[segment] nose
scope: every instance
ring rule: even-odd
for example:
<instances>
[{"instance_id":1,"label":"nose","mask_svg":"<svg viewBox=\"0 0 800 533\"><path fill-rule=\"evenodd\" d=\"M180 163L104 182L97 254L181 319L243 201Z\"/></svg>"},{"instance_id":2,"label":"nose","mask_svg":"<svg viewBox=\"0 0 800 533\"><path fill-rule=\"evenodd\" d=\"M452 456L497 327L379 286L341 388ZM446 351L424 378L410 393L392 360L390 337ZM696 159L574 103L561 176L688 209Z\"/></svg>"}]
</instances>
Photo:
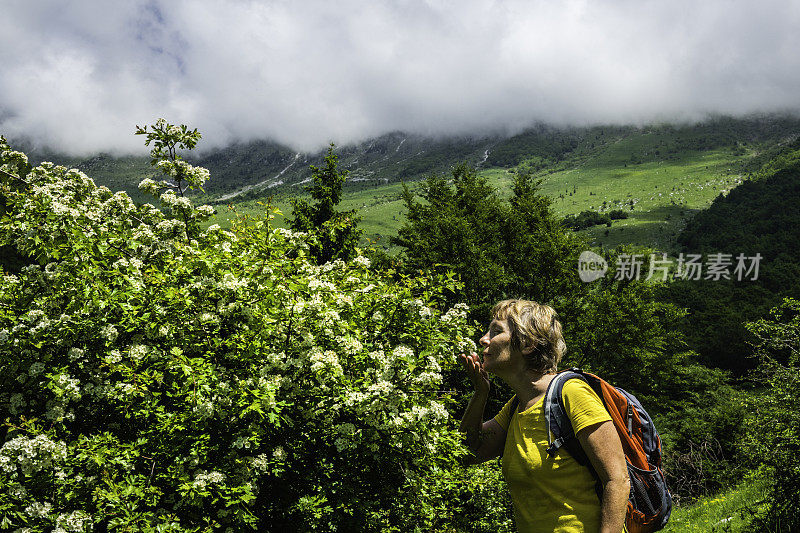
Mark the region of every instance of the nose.
<instances>
[{"instance_id":1,"label":"nose","mask_svg":"<svg viewBox=\"0 0 800 533\"><path fill-rule=\"evenodd\" d=\"M479 341L479 342L482 346L486 347L490 344L490 340L489 333L488 330L484 335Z\"/></svg>"}]
</instances>

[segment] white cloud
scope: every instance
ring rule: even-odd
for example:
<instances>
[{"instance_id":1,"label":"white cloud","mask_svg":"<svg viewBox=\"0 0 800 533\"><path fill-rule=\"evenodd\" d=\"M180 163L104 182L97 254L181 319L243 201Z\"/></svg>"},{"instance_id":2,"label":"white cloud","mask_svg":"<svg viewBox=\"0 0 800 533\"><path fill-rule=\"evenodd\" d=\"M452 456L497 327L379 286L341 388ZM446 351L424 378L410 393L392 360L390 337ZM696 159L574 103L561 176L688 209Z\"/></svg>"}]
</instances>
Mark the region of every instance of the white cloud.
<instances>
[{"instance_id":1,"label":"white cloud","mask_svg":"<svg viewBox=\"0 0 800 533\"><path fill-rule=\"evenodd\" d=\"M396 129L438 134L521 128L536 120L560 123L623 122L694 118L710 112L732 114L800 109L800 8L796 2L720 0L693 1L613 0L598 2L572 0L352 1L139 0L110 4L102 1L6 0L0 24L0 133L30 136L44 143L74 152L109 151L143 151L141 140L132 135L134 125L152 122L159 116L199 128L209 146L237 139L270 138L307 150L333 140L339 144Z\"/></svg>"}]
</instances>

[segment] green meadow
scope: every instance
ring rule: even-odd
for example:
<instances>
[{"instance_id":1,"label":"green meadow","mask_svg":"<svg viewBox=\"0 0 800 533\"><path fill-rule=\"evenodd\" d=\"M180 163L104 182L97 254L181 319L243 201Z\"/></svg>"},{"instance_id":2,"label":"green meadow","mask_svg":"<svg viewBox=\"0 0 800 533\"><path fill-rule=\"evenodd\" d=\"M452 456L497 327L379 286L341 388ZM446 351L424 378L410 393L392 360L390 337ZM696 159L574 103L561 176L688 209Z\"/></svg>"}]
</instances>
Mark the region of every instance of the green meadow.
<instances>
[{"instance_id":1,"label":"green meadow","mask_svg":"<svg viewBox=\"0 0 800 533\"><path fill-rule=\"evenodd\" d=\"M704 498L690 504L674 506L669 522L663 530L666 533L747 533L752 531L751 521L752 517L764 511L768 488L767 477L763 474L756 474L743 480L739 485L730 488L710 497Z\"/></svg>"},{"instance_id":2,"label":"green meadow","mask_svg":"<svg viewBox=\"0 0 800 533\"><path fill-rule=\"evenodd\" d=\"M751 150L739 156L728 148L705 151L688 151L666 158L654 158L636 163L631 162L631 153L647 152L647 135L620 140L588 153L581 154L538 172L542 192L552 199L554 211L564 216L591 209L602 213L622 208L630 218L614 221L611 226L596 226L582 231L594 246L608 248L623 244L633 244L670 252L674 250L676 237L690 216L709 205L718 194L724 194L747 178L741 171L742 163L752 156ZM388 246L388 238L396 233L405 221L405 207L402 201L402 183L391 183L364 189L346 188L339 208L343 210L355 209L361 216L365 238ZM218 206L218 215L208 224L217 223L226 228L234 214L253 215L265 212L264 204L270 202L286 216L292 214L288 193L284 192L269 199L250 200L225 206ZM516 169L490 168L479 172L504 196L508 196ZM282 216L277 216L275 222L283 225ZM419 182L408 183L413 190Z\"/></svg>"}]
</instances>

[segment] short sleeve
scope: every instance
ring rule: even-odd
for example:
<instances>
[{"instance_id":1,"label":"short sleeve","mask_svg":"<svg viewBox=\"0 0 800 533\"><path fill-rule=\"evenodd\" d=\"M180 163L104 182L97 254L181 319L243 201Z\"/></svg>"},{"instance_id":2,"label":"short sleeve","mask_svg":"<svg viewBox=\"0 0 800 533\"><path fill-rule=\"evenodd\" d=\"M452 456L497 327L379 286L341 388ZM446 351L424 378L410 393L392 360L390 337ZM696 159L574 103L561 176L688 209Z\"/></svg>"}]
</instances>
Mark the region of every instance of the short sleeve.
<instances>
[{"instance_id":1,"label":"short sleeve","mask_svg":"<svg viewBox=\"0 0 800 533\"><path fill-rule=\"evenodd\" d=\"M512 416L513 416L512 409L512 404L517 396L513 396L504 406L493 419L505 430L507 430Z\"/></svg>"},{"instance_id":2,"label":"short sleeve","mask_svg":"<svg viewBox=\"0 0 800 533\"><path fill-rule=\"evenodd\" d=\"M562 390L562 396L566 412L572 424L573 429L576 434L581 430L594 424L612 420L602 401L592 388L584 380L574 378L566 381Z\"/></svg>"}]
</instances>

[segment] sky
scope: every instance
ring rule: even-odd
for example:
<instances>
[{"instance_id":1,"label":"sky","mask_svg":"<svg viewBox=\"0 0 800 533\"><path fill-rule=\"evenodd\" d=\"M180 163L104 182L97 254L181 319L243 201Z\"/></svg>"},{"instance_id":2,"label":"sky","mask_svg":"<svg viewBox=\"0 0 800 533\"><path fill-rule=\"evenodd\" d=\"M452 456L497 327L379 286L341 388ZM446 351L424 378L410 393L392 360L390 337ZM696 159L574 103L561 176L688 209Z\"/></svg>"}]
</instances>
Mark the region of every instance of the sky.
<instances>
[{"instance_id":1,"label":"sky","mask_svg":"<svg viewBox=\"0 0 800 533\"><path fill-rule=\"evenodd\" d=\"M513 134L539 121L556 125L621 124L701 120L709 114L798 113L800 106L800 1L783 0L517 0L501 1L479 0L275 0L0 0L0 134L70 153L145 153L141 138L133 135L135 125L150 124L160 117L201 130L206 148L255 139L271 139L308 152L333 141L341 145L397 130L428 135Z\"/></svg>"}]
</instances>

